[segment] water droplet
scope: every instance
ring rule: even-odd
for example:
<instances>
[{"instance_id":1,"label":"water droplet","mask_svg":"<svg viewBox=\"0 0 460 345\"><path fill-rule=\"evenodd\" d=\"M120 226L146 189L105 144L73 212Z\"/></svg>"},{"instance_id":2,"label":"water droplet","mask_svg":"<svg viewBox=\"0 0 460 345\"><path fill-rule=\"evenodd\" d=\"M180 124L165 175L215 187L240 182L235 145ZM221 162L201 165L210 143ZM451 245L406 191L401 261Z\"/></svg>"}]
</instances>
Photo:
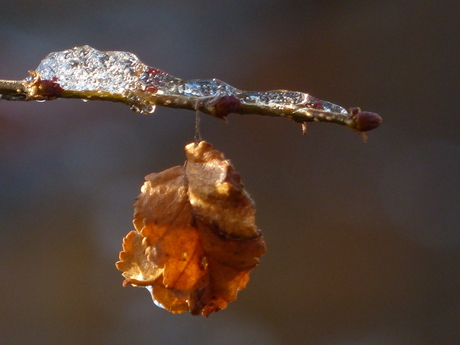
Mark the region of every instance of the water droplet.
<instances>
[{"instance_id":1,"label":"water droplet","mask_svg":"<svg viewBox=\"0 0 460 345\"><path fill-rule=\"evenodd\" d=\"M146 114L150 114L154 112L156 107L154 106L156 105L148 105L140 103L136 103L136 104L131 105L131 109L136 112Z\"/></svg>"}]
</instances>

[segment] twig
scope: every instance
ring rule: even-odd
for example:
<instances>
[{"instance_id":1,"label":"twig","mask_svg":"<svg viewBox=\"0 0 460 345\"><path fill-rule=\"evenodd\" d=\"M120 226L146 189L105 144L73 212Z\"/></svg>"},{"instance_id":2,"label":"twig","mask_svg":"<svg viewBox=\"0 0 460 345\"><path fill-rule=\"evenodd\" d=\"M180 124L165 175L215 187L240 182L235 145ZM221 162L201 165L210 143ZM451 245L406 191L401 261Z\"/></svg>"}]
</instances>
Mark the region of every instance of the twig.
<instances>
[{"instance_id":1,"label":"twig","mask_svg":"<svg viewBox=\"0 0 460 345\"><path fill-rule=\"evenodd\" d=\"M285 117L302 124L302 131L306 134L306 123L315 121L335 123L347 126L356 131L365 139L364 132L378 127L382 121L379 115L354 108L347 111L342 107L301 92L281 90L259 92L255 91L250 92L237 89L217 79L207 80L182 80L157 69L144 65L135 55L125 52L98 51L88 46L83 46L60 52L51 53L43 60L35 71L29 71L30 77L20 81L0 80L0 99L15 101L50 100L61 98L72 98L88 100L101 100L125 103L137 112L152 113L156 106L161 106L199 111L223 119L230 113Z\"/></svg>"},{"instance_id":2,"label":"twig","mask_svg":"<svg viewBox=\"0 0 460 345\"><path fill-rule=\"evenodd\" d=\"M13 100L25 100L26 96L26 88L24 85L24 81L4 80L0 80L0 99Z\"/></svg>"}]
</instances>

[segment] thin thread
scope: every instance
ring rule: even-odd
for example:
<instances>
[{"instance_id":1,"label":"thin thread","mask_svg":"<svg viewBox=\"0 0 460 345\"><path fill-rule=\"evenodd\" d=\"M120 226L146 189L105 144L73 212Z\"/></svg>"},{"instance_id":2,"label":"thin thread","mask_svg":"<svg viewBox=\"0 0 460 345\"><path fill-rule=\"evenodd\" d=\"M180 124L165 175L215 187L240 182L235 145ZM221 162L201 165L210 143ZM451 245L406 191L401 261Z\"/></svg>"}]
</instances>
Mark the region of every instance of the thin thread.
<instances>
[{"instance_id":1,"label":"thin thread","mask_svg":"<svg viewBox=\"0 0 460 345\"><path fill-rule=\"evenodd\" d=\"M195 146L199 145L198 144L202 139L201 140L200 129L200 119L199 102L197 101L195 105L195 137L194 135L195 142Z\"/></svg>"}]
</instances>

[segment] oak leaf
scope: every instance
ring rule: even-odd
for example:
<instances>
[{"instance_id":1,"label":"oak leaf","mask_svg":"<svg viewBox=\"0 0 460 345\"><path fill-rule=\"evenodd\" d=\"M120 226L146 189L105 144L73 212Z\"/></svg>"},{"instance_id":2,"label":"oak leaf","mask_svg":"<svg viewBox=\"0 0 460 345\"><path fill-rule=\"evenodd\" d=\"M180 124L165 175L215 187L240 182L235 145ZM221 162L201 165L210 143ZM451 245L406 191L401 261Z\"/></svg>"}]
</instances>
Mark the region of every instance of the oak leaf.
<instances>
[{"instance_id":1,"label":"oak leaf","mask_svg":"<svg viewBox=\"0 0 460 345\"><path fill-rule=\"evenodd\" d=\"M148 288L156 304L174 313L189 311L194 315L202 314L207 317L211 313L225 308L229 302L236 299L237 291L244 288L249 279L249 273L259 262L259 257L266 251L262 234L255 224L255 209L253 201L244 189L239 176L220 151L213 150L211 145L203 141L198 144L191 143L185 147L187 160L183 166L177 166L158 173L148 175L134 206L134 218L133 223L136 230L129 232L123 242L123 250L120 254L120 261L115 264L125 278L124 285L142 286Z\"/></svg>"}]
</instances>

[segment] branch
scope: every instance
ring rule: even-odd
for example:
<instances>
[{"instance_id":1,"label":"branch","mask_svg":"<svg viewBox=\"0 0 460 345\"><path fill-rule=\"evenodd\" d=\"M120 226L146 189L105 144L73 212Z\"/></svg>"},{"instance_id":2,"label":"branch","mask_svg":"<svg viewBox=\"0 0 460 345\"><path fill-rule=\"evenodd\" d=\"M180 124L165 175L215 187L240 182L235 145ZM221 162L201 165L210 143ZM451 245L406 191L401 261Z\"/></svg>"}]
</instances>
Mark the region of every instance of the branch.
<instances>
[{"instance_id":1,"label":"branch","mask_svg":"<svg viewBox=\"0 0 460 345\"><path fill-rule=\"evenodd\" d=\"M182 80L157 69L145 65L133 54L127 52L109 51L99 51L88 46L83 46L60 52L51 53L43 60L35 71L29 71L30 77L20 81L0 80L0 99L14 101L49 100L60 98L73 98L87 100L103 100L128 104L135 112L152 113L156 106L161 106L193 110L197 110L215 117L224 119L230 113L285 117L302 124L303 133L306 134L306 123L315 121L335 123L347 126L356 131L366 140L364 132L378 127L382 121L379 115L356 108L352 108L348 111L342 107L316 98L306 93L284 90L262 91L242 91L217 79L207 80Z\"/></svg>"},{"instance_id":2,"label":"branch","mask_svg":"<svg viewBox=\"0 0 460 345\"><path fill-rule=\"evenodd\" d=\"M0 99L13 100L25 100L27 93L26 88L23 81L1 80L0 81Z\"/></svg>"}]
</instances>

